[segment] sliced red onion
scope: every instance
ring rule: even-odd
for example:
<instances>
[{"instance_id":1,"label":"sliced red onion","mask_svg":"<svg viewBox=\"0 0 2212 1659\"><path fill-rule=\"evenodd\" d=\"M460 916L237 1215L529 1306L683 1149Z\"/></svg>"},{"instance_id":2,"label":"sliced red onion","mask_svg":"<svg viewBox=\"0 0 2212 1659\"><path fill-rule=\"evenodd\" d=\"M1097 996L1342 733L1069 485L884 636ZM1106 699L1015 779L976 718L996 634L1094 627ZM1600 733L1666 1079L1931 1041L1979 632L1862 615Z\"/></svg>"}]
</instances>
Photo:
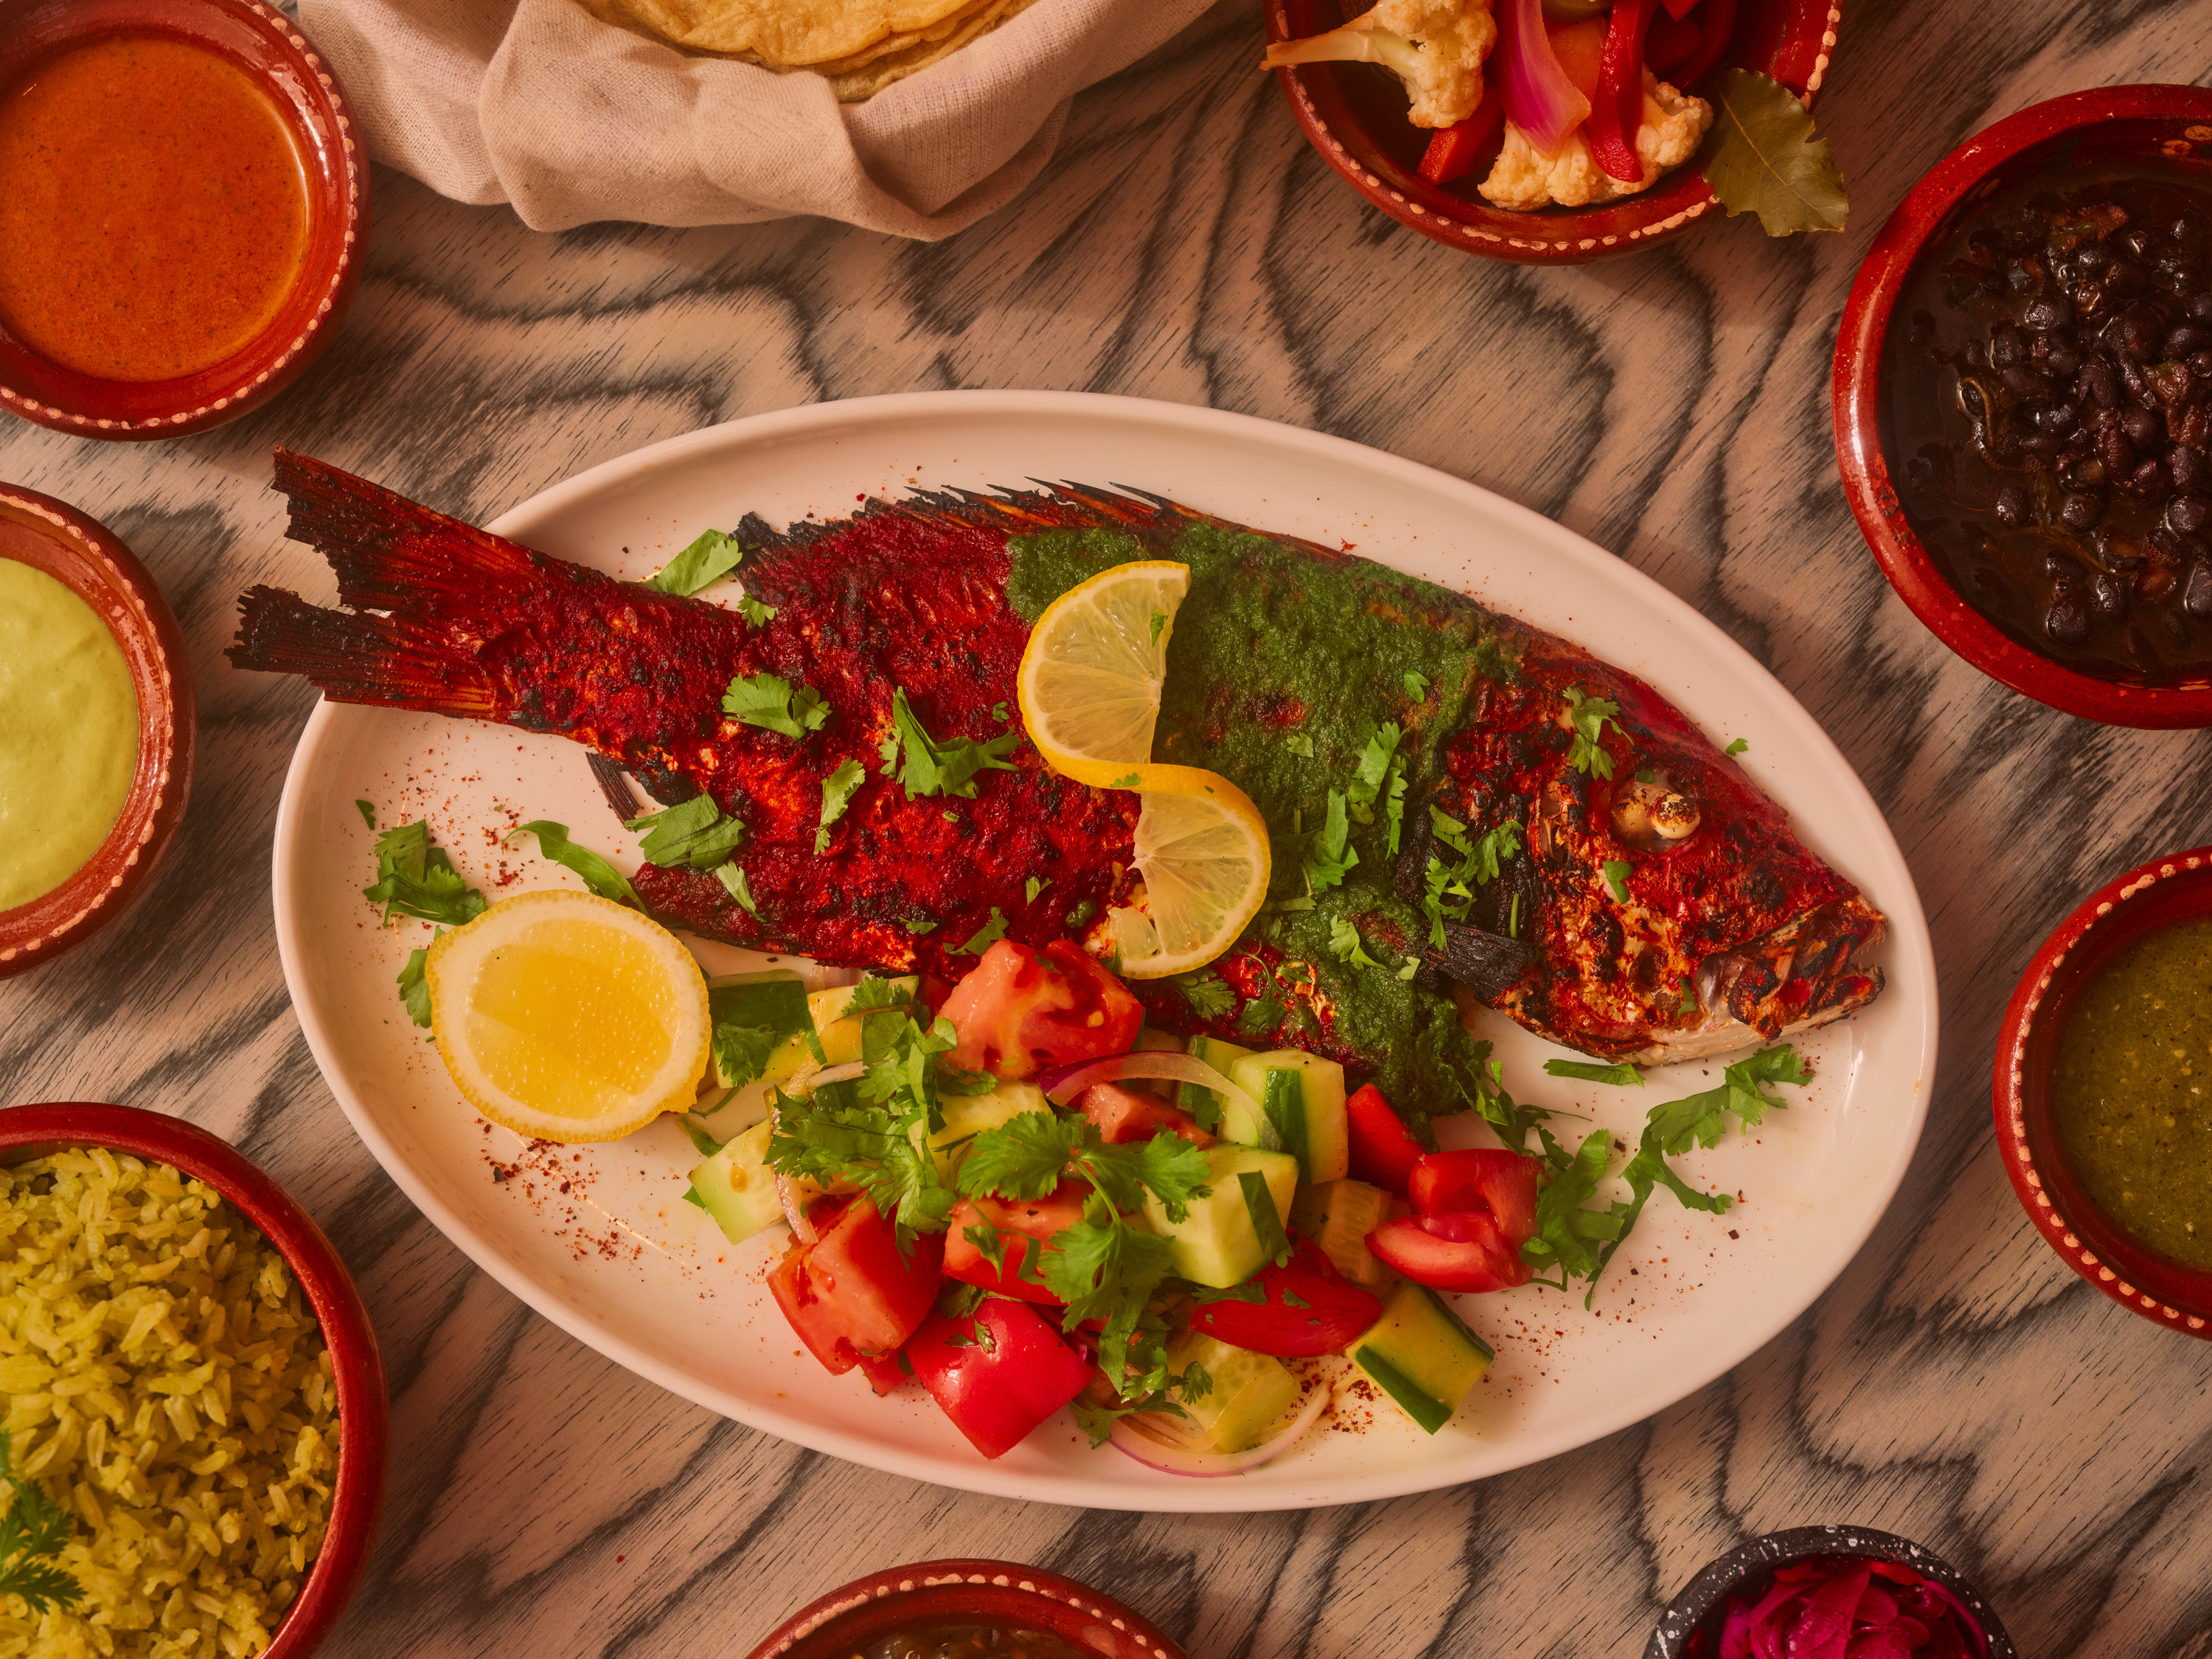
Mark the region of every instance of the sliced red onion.
<instances>
[{"instance_id":1,"label":"sliced red onion","mask_svg":"<svg viewBox=\"0 0 2212 1659\"><path fill-rule=\"evenodd\" d=\"M1261 1120L1260 1109L1249 1094L1209 1065L1189 1054L1144 1050L1057 1068L1039 1077L1039 1085L1054 1105L1068 1106L1093 1084L1139 1079L1161 1079L1190 1083L1214 1091L1237 1103L1255 1122Z\"/></svg>"},{"instance_id":2,"label":"sliced red onion","mask_svg":"<svg viewBox=\"0 0 2212 1659\"><path fill-rule=\"evenodd\" d=\"M1263 1465L1302 1437L1318 1419L1332 1397L1328 1387L1312 1387L1299 1410L1282 1431L1248 1449L1232 1453L1197 1452L1157 1436L1141 1425L1146 1414L1121 1418L1114 1425L1110 1435L1115 1444L1131 1458L1161 1472L1186 1476L1208 1478L1238 1474Z\"/></svg>"},{"instance_id":3,"label":"sliced red onion","mask_svg":"<svg viewBox=\"0 0 2212 1659\"><path fill-rule=\"evenodd\" d=\"M859 1078L867 1070L865 1062L854 1061L831 1066L799 1080L810 1091L829 1085Z\"/></svg>"},{"instance_id":4,"label":"sliced red onion","mask_svg":"<svg viewBox=\"0 0 2212 1659\"><path fill-rule=\"evenodd\" d=\"M795 1184L791 1179L779 1173L775 1177L777 1191L784 1212L795 1237L802 1244L811 1245L817 1242L818 1232L806 1214L804 1204L799 1200Z\"/></svg>"},{"instance_id":5,"label":"sliced red onion","mask_svg":"<svg viewBox=\"0 0 2212 1659\"><path fill-rule=\"evenodd\" d=\"M1494 60L1502 66L1501 88L1507 116L1540 151L1555 152L1590 113L1590 102L1566 76L1553 49L1542 20L1540 0L1501 0L1497 15L1500 33Z\"/></svg>"}]
</instances>

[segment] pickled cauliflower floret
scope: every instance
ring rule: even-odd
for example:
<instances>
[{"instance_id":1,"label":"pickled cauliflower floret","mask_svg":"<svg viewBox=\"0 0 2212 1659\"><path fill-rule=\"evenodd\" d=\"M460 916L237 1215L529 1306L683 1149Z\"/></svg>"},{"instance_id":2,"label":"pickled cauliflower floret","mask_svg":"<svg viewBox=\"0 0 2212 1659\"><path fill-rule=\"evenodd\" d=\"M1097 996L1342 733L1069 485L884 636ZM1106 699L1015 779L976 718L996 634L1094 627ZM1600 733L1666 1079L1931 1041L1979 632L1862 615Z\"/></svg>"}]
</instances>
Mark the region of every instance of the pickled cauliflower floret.
<instances>
[{"instance_id":1,"label":"pickled cauliflower floret","mask_svg":"<svg viewBox=\"0 0 2212 1659\"><path fill-rule=\"evenodd\" d=\"M1596 162L1582 127L1576 128L1556 151L1540 150L1523 131L1509 120L1499 156L1479 189L1482 197L1500 208L1527 211L1551 205L1576 206L1633 195L1649 187L1663 172L1691 158L1714 118L1708 102L1680 91L1644 70L1644 106L1635 145L1644 169L1642 179L1632 183L1611 177Z\"/></svg>"},{"instance_id":2,"label":"pickled cauliflower floret","mask_svg":"<svg viewBox=\"0 0 2212 1659\"><path fill-rule=\"evenodd\" d=\"M1324 34L1270 45L1262 64L1266 70L1322 61L1370 61L1391 70L1405 85L1413 101L1408 118L1415 126L1443 129L1468 118L1480 101L1483 91L1482 67L1498 37L1489 0L1382 0L1368 12Z\"/></svg>"}]
</instances>

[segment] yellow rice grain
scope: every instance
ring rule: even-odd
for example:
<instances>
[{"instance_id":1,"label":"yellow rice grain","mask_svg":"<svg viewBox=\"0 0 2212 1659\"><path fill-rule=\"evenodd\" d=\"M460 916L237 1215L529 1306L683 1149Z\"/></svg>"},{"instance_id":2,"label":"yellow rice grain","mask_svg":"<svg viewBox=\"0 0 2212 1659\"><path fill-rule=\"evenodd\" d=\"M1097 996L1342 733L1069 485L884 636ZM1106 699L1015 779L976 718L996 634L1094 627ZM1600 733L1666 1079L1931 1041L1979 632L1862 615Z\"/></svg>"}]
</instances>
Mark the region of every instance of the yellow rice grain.
<instances>
[{"instance_id":1,"label":"yellow rice grain","mask_svg":"<svg viewBox=\"0 0 2212 1659\"><path fill-rule=\"evenodd\" d=\"M336 1469L336 1393L328 1348L282 1255L212 1188L167 1166L92 1147L0 1170L0 1429L10 1436L14 1473L37 1480L77 1518L73 1535L57 1562L87 1593L73 1612L33 1614L21 1597L0 1595L0 1659L246 1659L266 1648L323 1540Z\"/></svg>"}]
</instances>

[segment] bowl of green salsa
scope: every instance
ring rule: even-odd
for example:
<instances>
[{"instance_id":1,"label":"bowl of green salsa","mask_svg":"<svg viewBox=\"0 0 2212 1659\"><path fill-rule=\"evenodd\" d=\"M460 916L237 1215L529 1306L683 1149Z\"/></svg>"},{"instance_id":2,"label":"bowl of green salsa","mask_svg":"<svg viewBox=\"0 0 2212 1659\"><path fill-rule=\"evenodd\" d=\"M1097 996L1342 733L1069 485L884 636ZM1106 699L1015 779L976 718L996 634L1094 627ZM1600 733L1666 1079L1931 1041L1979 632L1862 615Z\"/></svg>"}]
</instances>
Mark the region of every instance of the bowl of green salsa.
<instances>
[{"instance_id":1,"label":"bowl of green salsa","mask_svg":"<svg viewBox=\"0 0 2212 1659\"><path fill-rule=\"evenodd\" d=\"M1996 1125L2008 1176L2039 1231L2082 1277L2135 1313L2199 1338L2212 1338L2212 847L2156 859L2121 877L2083 903L2047 939L2016 988L2001 1030L1993 1091Z\"/></svg>"},{"instance_id":2,"label":"bowl of green salsa","mask_svg":"<svg viewBox=\"0 0 2212 1659\"><path fill-rule=\"evenodd\" d=\"M750 1659L1185 1659L1182 1650L1136 1613L1078 1581L1017 1563L960 1558L880 1570L830 1593L795 1613L754 1649Z\"/></svg>"},{"instance_id":3,"label":"bowl of green salsa","mask_svg":"<svg viewBox=\"0 0 2212 1659\"><path fill-rule=\"evenodd\" d=\"M127 909L157 867L181 820L189 788L194 743L194 702L185 647L173 617L145 567L103 526L58 500L0 483L0 978L34 967L89 937Z\"/></svg>"}]
</instances>

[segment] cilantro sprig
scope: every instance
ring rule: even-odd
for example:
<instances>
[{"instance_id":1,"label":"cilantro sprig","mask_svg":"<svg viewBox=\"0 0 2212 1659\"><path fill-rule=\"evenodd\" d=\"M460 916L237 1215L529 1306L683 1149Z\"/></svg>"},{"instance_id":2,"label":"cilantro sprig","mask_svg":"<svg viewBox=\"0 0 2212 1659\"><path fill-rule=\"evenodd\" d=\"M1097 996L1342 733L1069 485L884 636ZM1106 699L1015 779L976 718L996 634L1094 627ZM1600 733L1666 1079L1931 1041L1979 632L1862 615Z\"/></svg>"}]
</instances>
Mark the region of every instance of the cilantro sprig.
<instances>
[{"instance_id":1,"label":"cilantro sprig","mask_svg":"<svg viewBox=\"0 0 2212 1659\"><path fill-rule=\"evenodd\" d=\"M803 684L794 684L774 674L764 672L751 676L738 675L732 679L721 702L724 712L738 720L796 739L819 730L826 724L832 711L819 693Z\"/></svg>"},{"instance_id":2,"label":"cilantro sprig","mask_svg":"<svg viewBox=\"0 0 2212 1659\"><path fill-rule=\"evenodd\" d=\"M639 853L645 860L666 869L687 865L695 870L709 871L726 862L745 837L744 821L723 813L714 798L703 791L688 800L666 809L625 820L625 828L643 834Z\"/></svg>"},{"instance_id":3,"label":"cilantro sprig","mask_svg":"<svg viewBox=\"0 0 2212 1659\"><path fill-rule=\"evenodd\" d=\"M1005 757L1021 741L1021 732L1016 728L983 743L966 738L941 742L933 737L915 714L902 688L895 688L892 709L893 732L879 745L884 776L896 775L910 799L936 794L973 799L976 792L975 778L986 769L1014 769L1013 763Z\"/></svg>"},{"instance_id":4,"label":"cilantro sprig","mask_svg":"<svg viewBox=\"0 0 2212 1659\"><path fill-rule=\"evenodd\" d=\"M636 907L641 903L631 884L605 857L570 841L566 826L551 820L535 820L518 825L505 839L511 844L522 835L536 836L541 855L577 874L592 894Z\"/></svg>"},{"instance_id":5,"label":"cilantro sprig","mask_svg":"<svg viewBox=\"0 0 2212 1659\"><path fill-rule=\"evenodd\" d=\"M1380 724L1359 755L1354 780L1346 791L1346 807L1353 822L1364 827L1373 823L1376 802L1381 801L1386 824L1387 849L1393 856L1399 851L1407 780L1401 745L1403 732L1395 721Z\"/></svg>"},{"instance_id":6,"label":"cilantro sprig","mask_svg":"<svg viewBox=\"0 0 2212 1659\"><path fill-rule=\"evenodd\" d=\"M445 850L432 843L426 818L380 833L375 846L378 880L362 891L365 897L385 906L383 920L386 924L395 913L448 927L461 926L487 908L483 897L455 871Z\"/></svg>"},{"instance_id":7,"label":"cilantro sprig","mask_svg":"<svg viewBox=\"0 0 2212 1659\"><path fill-rule=\"evenodd\" d=\"M21 1597L33 1616L52 1610L70 1611L83 1601L83 1589L74 1577L49 1562L59 1554L70 1538L73 1524L70 1514L35 1481L14 1474L8 1432L0 1430L0 1477L12 1487L9 1504L0 1517L0 1596L10 1594Z\"/></svg>"},{"instance_id":8,"label":"cilantro sprig","mask_svg":"<svg viewBox=\"0 0 2212 1659\"><path fill-rule=\"evenodd\" d=\"M854 795L866 778L866 769L857 758L848 758L824 777L822 783L822 804L813 849L817 856L827 851L830 827L844 815Z\"/></svg>"},{"instance_id":9,"label":"cilantro sprig","mask_svg":"<svg viewBox=\"0 0 2212 1659\"><path fill-rule=\"evenodd\" d=\"M1351 822L1348 797L1344 791L1332 790L1328 793L1323 825L1309 838L1301 867L1310 892L1318 892L1341 884L1352 869L1359 865L1359 854L1349 844Z\"/></svg>"},{"instance_id":10,"label":"cilantro sprig","mask_svg":"<svg viewBox=\"0 0 2212 1659\"><path fill-rule=\"evenodd\" d=\"M1523 834L1519 822L1507 821L1470 838L1467 824L1431 804L1429 809L1432 839L1455 856L1451 862L1432 851L1425 863L1421 909L1429 924L1429 942L1433 950L1444 948L1446 923L1464 924L1470 915L1480 888L1498 879L1504 865L1520 854Z\"/></svg>"},{"instance_id":11,"label":"cilantro sprig","mask_svg":"<svg viewBox=\"0 0 2212 1659\"><path fill-rule=\"evenodd\" d=\"M694 595L734 570L747 550L733 535L709 528L695 539L642 586L654 591L681 597Z\"/></svg>"},{"instance_id":12,"label":"cilantro sprig","mask_svg":"<svg viewBox=\"0 0 2212 1659\"><path fill-rule=\"evenodd\" d=\"M1611 779L1613 771L1612 758L1601 743L1603 727L1608 721L1625 736L1627 732L1616 718L1620 712L1619 705L1610 700L1587 696L1579 687L1569 686L1563 693L1572 732L1568 759L1570 766L1600 778Z\"/></svg>"}]
</instances>

